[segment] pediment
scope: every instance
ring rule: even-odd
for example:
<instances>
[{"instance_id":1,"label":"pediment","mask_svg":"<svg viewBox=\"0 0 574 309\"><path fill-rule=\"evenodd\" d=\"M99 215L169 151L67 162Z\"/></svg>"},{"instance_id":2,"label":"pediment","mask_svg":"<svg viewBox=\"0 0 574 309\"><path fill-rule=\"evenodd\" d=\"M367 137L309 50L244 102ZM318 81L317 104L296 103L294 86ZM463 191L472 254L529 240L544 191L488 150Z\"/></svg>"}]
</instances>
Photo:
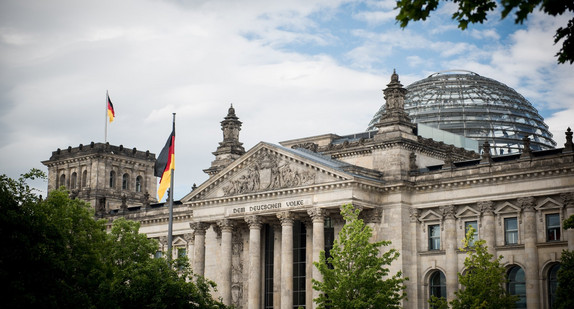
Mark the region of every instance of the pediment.
<instances>
[{"instance_id":1,"label":"pediment","mask_svg":"<svg viewBox=\"0 0 574 309\"><path fill-rule=\"evenodd\" d=\"M420 217L420 221L437 221L442 219L442 216L436 212L432 210L428 210L428 211L422 213Z\"/></svg>"},{"instance_id":2,"label":"pediment","mask_svg":"<svg viewBox=\"0 0 574 309\"><path fill-rule=\"evenodd\" d=\"M557 201L551 198L546 198L538 204L535 208L537 210L553 209L557 209L562 208L562 203L560 203Z\"/></svg>"},{"instance_id":3,"label":"pediment","mask_svg":"<svg viewBox=\"0 0 574 309\"><path fill-rule=\"evenodd\" d=\"M456 217L461 218L473 217L477 217L481 214L478 211L468 206L466 206L464 207L458 211Z\"/></svg>"},{"instance_id":4,"label":"pediment","mask_svg":"<svg viewBox=\"0 0 574 309\"><path fill-rule=\"evenodd\" d=\"M173 245L178 246L179 244L179 246L183 245L183 246L187 245L187 242L180 236L175 236L173 241Z\"/></svg>"},{"instance_id":5,"label":"pediment","mask_svg":"<svg viewBox=\"0 0 574 309\"><path fill-rule=\"evenodd\" d=\"M312 155L301 152L262 142L257 145L241 157L183 198L182 203L194 199L207 199L228 197L291 188L296 188L320 184L338 182L354 178L352 176L337 168L336 164L344 164L339 162L324 158L317 154L317 161ZM328 164L322 164L322 160Z\"/></svg>"},{"instance_id":6,"label":"pediment","mask_svg":"<svg viewBox=\"0 0 574 309\"><path fill-rule=\"evenodd\" d=\"M496 208L495 213L497 214L512 213L516 213L521 211L521 208L509 202L505 202L505 203Z\"/></svg>"}]
</instances>

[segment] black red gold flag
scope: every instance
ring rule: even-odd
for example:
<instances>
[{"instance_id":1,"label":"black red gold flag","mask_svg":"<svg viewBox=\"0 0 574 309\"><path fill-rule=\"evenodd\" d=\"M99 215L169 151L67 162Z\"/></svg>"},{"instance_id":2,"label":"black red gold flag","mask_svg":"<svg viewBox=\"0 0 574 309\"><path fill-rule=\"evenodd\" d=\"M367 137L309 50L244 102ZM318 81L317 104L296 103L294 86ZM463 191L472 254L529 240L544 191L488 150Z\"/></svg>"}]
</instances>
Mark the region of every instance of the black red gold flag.
<instances>
[{"instance_id":1,"label":"black red gold flag","mask_svg":"<svg viewBox=\"0 0 574 309\"><path fill-rule=\"evenodd\" d=\"M174 152L175 140L175 125L164 147L161 151L156 161L155 166L154 175L160 177L160 184L158 190L158 195L160 202L165 192L170 185L171 177L172 177L171 172L174 168L175 164L174 163L175 156Z\"/></svg>"}]
</instances>

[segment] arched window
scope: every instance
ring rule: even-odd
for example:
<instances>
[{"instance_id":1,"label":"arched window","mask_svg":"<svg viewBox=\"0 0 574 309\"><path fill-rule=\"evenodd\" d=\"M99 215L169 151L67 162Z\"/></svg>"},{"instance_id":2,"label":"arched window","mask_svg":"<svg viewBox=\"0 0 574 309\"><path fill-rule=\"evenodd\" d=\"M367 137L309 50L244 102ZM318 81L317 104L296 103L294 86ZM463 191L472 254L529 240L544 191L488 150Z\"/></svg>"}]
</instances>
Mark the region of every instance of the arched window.
<instances>
[{"instance_id":1,"label":"arched window","mask_svg":"<svg viewBox=\"0 0 574 309\"><path fill-rule=\"evenodd\" d=\"M87 170L84 170L82 174L81 186L84 187L88 186L87 185Z\"/></svg>"},{"instance_id":2,"label":"arched window","mask_svg":"<svg viewBox=\"0 0 574 309\"><path fill-rule=\"evenodd\" d=\"M434 296L439 298L443 297L446 299L447 294L446 293L446 278L443 272L439 270L440 271L435 271L430 277L429 281L429 285L430 289L429 294L430 296Z\"/></svg>"},{"instance_id":3,"label":"arched window","mask_svg":"<svg viewBox=\"0 0 574 309\"><path fill-rule=\"evenodd\" d=\"M73 172L71 176L71 185L70 183L71 189L75 189L77 185L77 173L75 172Z\"/></svg>"},{"instance_id":4,"label":"arched window","mask_svg":"<svg viewBox=\"0 0 574 309\"><path fill-rule=\"evenodd\" d=\"M142 192L142 184L143 178L141 176L137 176L136 179L136 192Z\"/></svg>"},{"instance_id":5,"label":"arched window","mask_svg":"<svg viewBox=\"0 0 574 309\"><path fill-rule=\"evenodd\" d=\"M66 179L65 174L62 174L60 177L59 182L59 186L66 186Z\"/></svg>"},{"instance_id":6,"label":"arched window","mask_svg":"<svg viewBox=\"0 0 574 309\"><path fill-rule=\"evenodd\" d=\"M525 275L524 271L521 267L517 266L513 266L508 272L508 278L507 289L509 294L514 295L518 295L519 299L516 303L515 308L526 308L526 294Z\"/></svg>"},{"instance_id":7,"label":"arched window","mask_svg":"<svg viewBox=\"0 0 574 309\"><path fill-rule=\"evenodd\" d=\"M123 173L122 180L122 189L124 190L128 190L129 180L129 176L126 172L124 175Z\"/></svg>"},{"instance_id":8,"label":"arched window","mask_svg":"<svg viewBox=\"0 0 574 309\"><path fill-rule=\"evenodd\" d=\"M560 264L554 264L550 269L548 273L548 294L549 308L552 309L557 307L556 302L556 289L558 285L557 274L560 268Z\"/></svg>"},{"instance_id":9,"label":"arched window","mask_svg":"<svg viewBox=\"0 0 574 309\"><path fill-rule=\"evenodd\" d=\"M115 181L116 175L115 171L111 171L110 173L109 184L110 188L114 188L115 186Z\"/></svg>"}]
</instances>

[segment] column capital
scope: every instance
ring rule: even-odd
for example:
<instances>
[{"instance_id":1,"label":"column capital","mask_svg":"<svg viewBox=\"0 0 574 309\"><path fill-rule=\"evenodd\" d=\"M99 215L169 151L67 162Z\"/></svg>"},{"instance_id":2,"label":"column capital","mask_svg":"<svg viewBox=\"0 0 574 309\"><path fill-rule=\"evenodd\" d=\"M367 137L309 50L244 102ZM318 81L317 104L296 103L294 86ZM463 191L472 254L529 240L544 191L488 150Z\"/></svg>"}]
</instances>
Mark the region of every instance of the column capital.
<instances>
[{"instance_id":1,"label":"column capital","mask_svg":"<svg viewBox=\"0 0 574 309\"><path fill-rule=\"evenodd\" d=\"M382 208L376 207L378 208L368 209L364 209L360 214L359 218L363 219L365 223L380 223L383 210Z\"/></svg>"},{"instance_id":2,"label":"column capital","mask_svg":"<svg viewBox=\"0 0 574 309\"><path fill-rule=\"evenodd\" d=\"M277 218L280 220L281 224L281 226L290 225L292 225L294 220L293 218L293 214L289 211L283 211L276 214Z\"/></svg>"},{"instance_id":3,"label":"column capital","mask_svg":"<svg viewBox=\"0 0 574 309\"><path fill-rule=\"evenodd\" d=\"M451 205L446 205L448 206L443 206L439 207L439 210L445 219L455 219L455 206Z\"/></svg>"},{"instance_id":4,"label":"column capital","mask_svg":"<svg viewBox=\"0 0 574 309\"><path fill-rule=\"evenodd\" d=\"M493 215L494 213L494 203L491 201L479 201L477 204L478 208L482 215Z\"/></svg>"},{"instance_id":5,"label":"column capital","mask_svg":"<svg viewBox=\"0 0 574 309\"><path fill-rule=\"evenodd\" d=\"M319 208L311 208L307 210L308 215L310 216L313 222L319 221L323 222L326 215L326 213L325 209Z\"/></svg>"},{"instance_id":6,"label":"column capital","mask_svg":"<svg viewBox=\"0 0 574 309\"><path fill-rule=\"evenodd\" d=\"M420 209L414 208L415 207L410 207L409 210L409 216L411 220L411 222L417 222L420 216Z\"/></svg>"},{"instance_id":7,"label":"column capital","mask_svg":"<svg viewBox=\"0 0 574 309\"><path fill-rule=\"evenodd\" d=\"M523 197L517 199L517 203L521 208L524 212L534 212L535 202L535 201L534 197Z\"/></svg>"},{"instance_id":8,"label":"column capital","mask_svg":"<svg viewBox=\"0 0 574 309\"><path fill-rule=\"evenodd\" d=\"M233 230L234 225L235 225L233 221L229 219L221 219L223 220L218 220L217 223L218 227L220 228L222 232L232 232Z\"/></svg>"},{"instance_id":9,"label":"column capital","mask_svg":"<svg viewBox=\"0 0 574 309\"><path fill-rule=\"evenodd\" d=\"M248 224L250 229L261 229L262 225L261 217L256 215L249 215L244 218L245 222Z\"/></svg>"},{"instance_id":10,"label":"column capital","mask_svg":"<svg viewBox=\"0 0 574 309\"><path fill-rule=\"evenodd\" d=\"M194 231L196 235L205 235L206 231L209 227L210 225L206 223L202 222L190 222L189 224L190 226Z\"/></svg>"},{"instance_id":11,"label":"column capital","mask_svg":"<svg viewBox=\"0 0 574 309\"><path fill-rule=\"evenodd\" d=\"M560 195L563 201L564 207L569 208L574 208L574 192L565 192Z\"/></svg>"}]
</instances>

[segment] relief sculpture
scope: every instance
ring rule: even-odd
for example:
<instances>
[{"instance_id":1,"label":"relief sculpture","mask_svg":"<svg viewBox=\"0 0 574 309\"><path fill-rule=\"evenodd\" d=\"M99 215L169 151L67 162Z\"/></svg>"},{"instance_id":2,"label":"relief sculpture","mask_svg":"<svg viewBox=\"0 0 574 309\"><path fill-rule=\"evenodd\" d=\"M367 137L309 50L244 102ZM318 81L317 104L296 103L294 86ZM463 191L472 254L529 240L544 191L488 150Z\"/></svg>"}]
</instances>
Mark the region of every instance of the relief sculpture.
<instances>
[{"instance_id":1,"label":"relief sculpture","mask_svg":"<svg viewBox=\"0 0 574 309\"><path fill-rule=\"evenodd\" d=\"M246 172L232 180L227 185L222 188L225 196L259 191L301 186L302 185L313 184L315 181L315 174L308 171L299 171L294 168L292 164L278 160L276 157L268 153L258 153L253 164L248 167Z\"/></svg>"}]
</instances>

